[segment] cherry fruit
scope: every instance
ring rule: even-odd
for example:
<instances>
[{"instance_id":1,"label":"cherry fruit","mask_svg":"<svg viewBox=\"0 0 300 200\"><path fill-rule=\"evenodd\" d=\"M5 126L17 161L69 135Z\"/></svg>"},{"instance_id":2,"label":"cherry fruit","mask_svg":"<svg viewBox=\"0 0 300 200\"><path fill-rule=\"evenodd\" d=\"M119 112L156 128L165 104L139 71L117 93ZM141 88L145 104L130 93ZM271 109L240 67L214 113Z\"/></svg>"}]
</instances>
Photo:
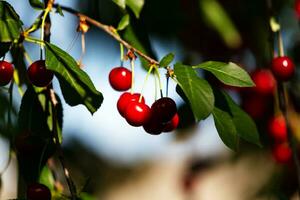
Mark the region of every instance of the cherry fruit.
<instances>
[{"instance_id":1,"label":"cherry fruit","mask_svg":"<svg viewBox=\"0 0 300 200\"><path fill-rule=\"evenodd\" d=\"M292 151L286 142L281 144L276 144L273 149L272 152L273 157L277 163L283 164L287 163L291 160L292 156Z\"/></svg>"},{"instance_id":2,"label":"cherry fruit","mask_svg":"<svg viewBox=\"0 0 300 200\"><path fill-rule=\"evenodd\" d=\"M4 61L0 61L0 86L2 86L6 85L12 80L13 76L14 69L12 64L8 62Z\"/></svg>"},{"instance_id":3,"label":"cherry fruit","mask_svg":"<svg viewBox=\"0 0 300 200\"><path fill-rule=\"evenodd\" d=\"M164 97L157 100L152 104L151 109L152 112L156 117L159 122L166 123L170 121L174 116L177 112L176 104L173 99L172 99L168 97Z\"/></svg>"},{"instance_id":4,"label":"cherry fruit","mask_svg":"<svg viewBox=\"0 0 300 200\"><path fill-rule=\"evenodd\" d=\"M150 110L149 106L141 102L135 101L134 101L130 103L126 108L124 115L125 118L129 124L136 127L144 125L148 120L150 116Z\"/></svg>"},{"instance_id":5,"label":"cherry fruit","mask_svg":"<svg viewBox=\"0 0 300 200\"><path fill-rule=\"evenodd\" d=\"M287 130L285 118L281 115L275 117L270 120L268 126L268 130L270 134L275 140L283 142L287 140Z\"/></svg>"},{"instance_id":6,"label":"cherry fruit","mask_svg":"<svg viewBox=\"0 0 300 200\"><path fill-rule=\"evenodd\" d=\"M164 127L163 132L170 132L176 129L179 123L179 115L176 113L172 119L168 122L166 123Z\"/></svg>"},{"instance_id":7,"label":"cherry fruit","mask_svg":"<svg viewBox=\"0 0 300 200\"><path fill-rule=\"evenodd\" d=\"M143 126L144 130L148 133L153 135L157 135L161 134L164 128L164 124L158 121L155 115L154 116L152 111L148 120Z\"/></svg>"},{"instance_id":8,"label":"cherry fruit","mask_svg":"<svg viewBox=\"0 0 300 200\"><path fill-rule=\"evenodd\" d=\"M51 200L51 193L48 187L42 184L38 183L34 183L30 185L29 185L27 189L27 199L30 200Z\"/></svg>"},{"instance_id":9,"label":"cherry fruit","mask_svg":"<svg viewBox=\"0 0 300 200\"><path fill-rule=\"evenodd\" d=\"M251 76L256 86L253 89L253 91L258 93L262 95L270 95L274 94L276 87L276 81L271 71L270 70L262 69L263 70L258 70L253 73L252 74Z\"/></svg>"},{"instance_id":10,"label":"cherry fruit","mask_svg":"<svg viewBox=\"0 0 300 200\"><path fill-rule=\"evenodd\" d=\"M124 114L127 106L132 102L137 102L139 100L140 96L140 94L138 93L130 94L132 93L126 92L122 94L119 98L117 104L117 108L120 114L120 115L124 117ZM142 97L141 102L141 103L145 103L145 101L144 97Z\"/></svg>"},{"instance_id":11,"label":"cherry fruit","mask_svg":"<svg viewBox=\"0 0 300 200\"><path fill-rule=\"evenodd\" d=\"M47 69L45 64L45 60L38 60L31 64L27 71L30 82L34 85L38 87L45 87L49 85L53 78L53 72Z\"/></svg>"},{"instance_id":12,"label":"cherry fruit","mask_svg":"<svg viewBox=\"0 0 300 200\"><path fill-rule=\"evenodd\" d=\"M286 81L290 79L294 74L295 70L295 66L293 62L290 58L286 56L281 56L283 57L277 57L273 59L271 65L271 69L276 78L280 81Z\"/></svg>"},{"instance_id":13,"label":"cherry fruit","mask_svg":"<svg viewBox=\"0 0 300 200\"><path fill-rule=\"evenodd\" d=\"M130 89L131 85L132 76L132 72L126 68L124 67L117 67L113 69L112 69L109 74L109 81L112 88L118 91L125 91L129 89Z\"/></svg>"},{"instance_id":14,"label":"cherry fruit","mask_svg":"<svg viewBox=\"0 0 300 200\"><path fill-rule=\"evenodd\" d=\"M300 0L296 0L295 2L294 9L296 14L299 20L300 18Z\"/></svg>"}]
</instances>

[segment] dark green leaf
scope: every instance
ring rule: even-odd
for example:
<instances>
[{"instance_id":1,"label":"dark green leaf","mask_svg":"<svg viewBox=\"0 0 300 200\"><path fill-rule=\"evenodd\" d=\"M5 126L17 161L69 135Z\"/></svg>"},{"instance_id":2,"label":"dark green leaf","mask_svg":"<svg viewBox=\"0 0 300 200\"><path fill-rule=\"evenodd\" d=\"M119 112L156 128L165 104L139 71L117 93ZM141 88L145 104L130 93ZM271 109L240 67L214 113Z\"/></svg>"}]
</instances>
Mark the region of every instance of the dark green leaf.
<instances>
[{"instance_id":1,"label":"dark green leaf","mask_svg":"<svg viewBox=\"0 0 300 200\"><path fill-rule=\"evenodd\" d=\"M64 16L63 11L60 5L58 5L56 9L56 13L58 13L62 16Z\"/></svg>"},{"instance_id":2,"label":"dark green leaf","mask_svg":"<svg viewBox=\"0 0 300 200\"><path fill-rule=\"evenodd\" d=\"M15 71L17 71L18 77L18 83L17 81L15 82L19 85L25 84L23 83L28 83L27 74L27 70L26 68L27 66L24 60L24 48L23 44L14 44L12 47L10 52L13 60L14 68L15 66Z\"/></svg>"},{"instance_id":3,"label":"dark green leaf","mask_svg":"<svg viewBox=\"0 0 300 200\"><path fill-rule=\"evenodd\" d=\"M238 149L238 139L239 139L236 128L231 116L226 112L222 110L215 107L213 111L213 115L216 128L220 137L226 146L235 151Z\"/></svg>"},{"instance_id":4,"label":"dark green leaf","mask_svg":"<svg viewBox=\"0 0 300 200\"><path fill-rule=\"evenodd\" d=\"M37 9L44 9L45 7L44 3L39 0L29 0L30 5L34 8Z\"/></svg>"},{"instance_id":5,"label":"dark green leaf","mask_svg":"<svg viewBox=\"0 0 300 200\"><path fill-rule=\"evenodd\" d=\"M17 39L18 39L20 34L22 23L18 15L10 4L5 1L0 1L0 42L12 42Z\"/></svg>"},{"instance_id":6,"label":"dark green leaf","mask_svg":"<svg viewBox=\"0 0 300 200\"><path fill-rule=\"evenodd\" d=\"M46 43L46 67L54 72L59 81L62 92L65 100L69 105L74 106L81 104L85 105L90 112L93 113L101 106L103 99L102 94L98 91L96 89L88 75L82 70L78 66L75 60L67 53L56 46L50 43Z\"/></svg>"},{"instance_id":7,"label":"dark green leaf","mask_svg":"<svg viewBox=\"0 0 300 200\"><path fill-rule=\"evenodd\" d=\"M159 66L162 67L168 67L173 60L174 58L174 54L172 53L170 53L168 54L161 59L159 63Z\"/></svg>"},{"instance_id":8,"label":"dark green leaf","mask_svg":"<svg viewBox=\"0 0 300 200\"><path fill-rule=\"evenodd\" d=\"M198 121L207 117L212 111L214 107L214 97L212 89L206 80L202 79L203 78L198 77L196 72L191 66L187 66L180 63L176 63L178 64L175 64L174 71L179 85L188 99L194 114L196 121Z\"/></svg>"},{"instance_id":9,"label":"dark green leaf","mask_svg":"<svg viewBox=\"0 0 300 200\"><path fill-rule=\"evenodd\" d=\"M41 172L39 179L39 183L41 183L45 185L51 190L55 189L54 188L54 185L55 181L52 173L50 169L46 166L44 166Z\"/></svg>"},{"instance_id":10,"label":"dark green leaf","mask_svg":"<svg viewBox=\"0 0 300 200\"><path fill-rule=\"evenodd\" d=\"M122 30L126 28L129 24L130 22L130 18L129 14L125 14L120 21L118 25L117 30Z\"/></svg>"},{"instance_id":11,"label":"dark green leaf","mask_svg":"<svg viewBox=\"0 0 300 200\"><path fill-rule=\"evenodd\" d=\"M259 134L256 125L249 115L240 108L232 99L227 93L219 91L220 90L215 89L214 92L216 100L215 104L215 108L216 107L224 112L228 113L231 117L236 129L238 136L243 139L251 143L261 146Z\"/></svg>"},{"instance_id":12,"label":"dark green leaf","mask_svg":"<svg viewBox=\"0 0 300 200\"><path fill-rule=\"evenodd\" d=\"M145 0L126 0L126 5L132 10L136 17L137 18L139 18L140 14L141 11L143 7L145 2L143 1Z\"/></svg>"},{"instance_id":13,"label":"dark green leaf","mask_svg":"<svg viewBox=\"0 0 300 200\"><path fill-rule=\"evenodd\" d=\"M213 61L209 61L200 64L196 66L193 67L196 68L200 68L209 71L215 75L220 81L228 85L240 87L250 87L255 86L255 85L246 71L237 65L231 62L227 63Z\"/></svg>"},{"instance_id":14,"label":"dark green leaf","mask_svg":"<svg viewBox=\"0 0 300 200\"><path fill-rule=\"evenodd\" d=\"M2 57L8 52L11 45L11 42L0 42L0 59Z\"/></svg>"}]
</instances>

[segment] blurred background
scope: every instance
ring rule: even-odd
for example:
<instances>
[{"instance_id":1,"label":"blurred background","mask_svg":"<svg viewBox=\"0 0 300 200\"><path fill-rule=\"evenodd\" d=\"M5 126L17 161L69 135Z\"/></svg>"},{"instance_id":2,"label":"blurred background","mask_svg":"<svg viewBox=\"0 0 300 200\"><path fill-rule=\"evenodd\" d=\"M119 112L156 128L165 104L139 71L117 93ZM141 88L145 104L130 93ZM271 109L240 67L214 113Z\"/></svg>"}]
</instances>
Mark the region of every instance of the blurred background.
<instances>
[{"instance_id":1,"label":"blurred background","mask_svg":"<svg viewBox=\"0 0 300 200\"><path fill-rule=\"evenodd\" d=\"M212 116L195 125L190 107L176 94L175 85L171 80L169 87L169 96L176 101L180 117L180 125L176 131L155 136L147 134L142 128L131 127L118 113L116 106L120 93L113 90L108 83L108 74L112 68L120 65L119 44L99 29L92 27L85 35L86 51L82 61L83 68L90 76L97 89L103 93L104 101L100 109L92 116L84 106L70 107L63 101L64 124L63 129L63 146L67 165L78 189L84 191L87 195L86 199L125 200L160 200L164 199L183 200L212 200L216 199L231 200L296 199L294 168L292 164L279 164L273 159L265 126L268 118L273 112L269 109L256 119L265 148L261 148L242 143L238 153L234 153L222 143L215 128ZM131 13L131 26L122 32L123 37L158 60L171 51L175 54L175 60L188 64L198 64L206 60L229 61L236 62L250 73L259 68L267 68L273 55L274 43L269 24L269 16L276 15L281 25L285 49L297 64L300 47L299 39L300 35L298 21L294 6L295 1L287 0L266 1L258 0L189 0L146 0L139 19ZM81 58L81 34L75 31L79 23L77 18L65 12L63 17L53 12L51 16L52 23L51 34L51 42L70 53L77 61ZM119 8L110 0L56 0L57 3L74 8L104 23L117 26L122 14ZM2 172L8 162L10 146L4 136L0 141L0 169L1 181L0 200L16 198L18 172L14 155L7 169ZM24 27L29 27L38 15L40 11L33 10L27 1L8 0L24 22ZM140 92L147 72L137 59L136 66L136 91ZM145 90L145 100L150 106L154 101L154 78L150 77ZM33 61L39 59L39 46L26 43L26 49ZM224 88L244 107L242 92L234 88ZM290 86L295 94L295 106L299 105L298 81L296 77ZM18 111L20 96L16 87L14 97L14 105ZM202 73L211 83L221 87L210 75ZM61 96L57 79L53 83L56 91ZM272 98L266 103L265 107L272 106ZM299 122L297 113L295 113L295 127ZM129 37L128 31L133 31L135 38ZM166 83L165 76L162 77L164 92ZM125 67L130 67L129 62L125 62ZM261 109L254 105L253 109ZM6 60L12 60L7 55ZM65 180L61 177L63 185ZM38 31L35 36L39 36Z\"/></svg>"}]
</instances>

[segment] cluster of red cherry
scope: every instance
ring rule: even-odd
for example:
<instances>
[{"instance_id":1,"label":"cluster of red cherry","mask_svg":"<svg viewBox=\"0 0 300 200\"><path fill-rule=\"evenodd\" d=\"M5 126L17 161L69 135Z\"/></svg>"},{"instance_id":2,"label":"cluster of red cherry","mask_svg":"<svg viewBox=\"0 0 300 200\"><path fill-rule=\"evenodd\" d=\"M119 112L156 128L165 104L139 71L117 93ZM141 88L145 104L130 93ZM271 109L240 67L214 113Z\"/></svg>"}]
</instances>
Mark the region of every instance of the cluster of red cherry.
<instances>
[{"instance_id":1,"label":"cluster of red cherry","mask_svg":"<svg viewBox=\"0 0 300 200\"><path fill-rule=\"evenodd\" d=\"M270 103L270 98L273 100L277 85L277 81L282 82L287 81L291 79L295 72L295 66L291 59L285 55L281 57L277 57L272 60L271 66L271 70L265 69L260 69L253 72L251 76L256 86L250 90L250 92L243 101L243 106L248 113L255 119L263 119L268 112L268 107ZM282 114L277 114L272 116L268 123L268 130L269 134L274 141L274 145L272 149L272 154L275 160L279 163L286 163L290 161L292 156L292 152L288 144L287 133L286 121Z\"/></svg>"},{"instance_id":2,"label":"cluster of red cherry","mask_svg":"<svg viewBox=\"0 0 300 200\"><path fill-rule=\"evenodd\" d=\"M31 83L36 86L39 87L45 87L50 84L53 78L53 72L49 70L45 67L45 60L38 60L36 61L30 65L27 71L28 77ZM8 84L12 79L13 77L14 69L13 65L9 62L5 61L0 61L0 86L4 86Z\"/></svg>"},{"instance_id":3,"label":"cluster of red cherry","mask_svg":"<svg viewBox=\"0 0 300 200\"><path fill-rule=\"evenodd\" d=\"M179 117L177 113L176 103L171 98L167 97L163 97L157 100L152 104L151 108L146 104L143 96L139 93L134 93L124 92L119 98L117 104L117 108L121 116L124 117L129 124L136 127L143 126L144 130L148 133L155 135L157 135L163 132L168 132L172 131L178 127L179 121ZM109 74L109 81L112 88L118 91L125 91L131 88L132 84L132 72L124 67L116 67L111 70Z\"/></svg>"}]
</instances>

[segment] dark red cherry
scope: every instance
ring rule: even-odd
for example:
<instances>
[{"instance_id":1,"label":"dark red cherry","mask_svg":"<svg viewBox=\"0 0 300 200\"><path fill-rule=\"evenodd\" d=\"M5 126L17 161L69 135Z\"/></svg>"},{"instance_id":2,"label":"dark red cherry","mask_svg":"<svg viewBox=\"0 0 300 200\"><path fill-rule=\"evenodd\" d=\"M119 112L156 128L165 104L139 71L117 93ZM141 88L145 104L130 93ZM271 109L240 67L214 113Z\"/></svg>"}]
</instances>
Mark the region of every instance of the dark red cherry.
<instances>
[{"instance_id":1,"label":"dark red cherry","mask_svg":"<svg viewBox=\"0 0 300 200\"><path fill-rule=\"evenodd\" d=\"M6 85L12 80L13 76L14 69L12 64L8 62L4 61L0 61L0 86L2 86Z\"/></svg>"},{"instance_id":2,"label":"dark red cherry","mask_svg":"<svg viewBox=\"0 0 300 200\"><path fill-rule=\"evenodd\" d=\"M292 151L288 145L287 143L282 143L280 144L276 144L273 149L272 152L273 157L277 163L281 164L285 164L292 160Z\"/></svg>"},{"instance_id":3,"label":"dark red cherry","mask_svg":"<svg viewBox=\"0 0 300 200\"><path fill-rule=\"evenodd\" d=\"M34 184L30 184L27 189L27 199L30 200L51 200L51 193L48 187L42 184L38 183L32 183Z\"/></svg>"},{"instance_id":4,"label":"dark red cherry","mask_svg":"<svg viewBox=\"0 0 300 200\"><path fill-rule=\"evenodd\" d=\"M274 94L276 87L276 81L271 71L270 70L262 69L254 72L253 72L251 76L256 86L254 88L253 86L253 91L263 95L270 95Z\"/></svg>"},{"instance_id":5,"label":"dark red cherry","mask_svg":"<svg viewBox=\"0 0 300 200\"><path fill-rule=\"evenodd\" d=\"M132 102L126 107L126 109L124 115L125 118L129 124L136 127L144 125L148 120L150 116L150 110L149 106L143 103L136 101Z\"/></svg>"},{"instance_id":6,"label":"dark red cherry","mask_svg":"<svg viewBox=\"0 0 300 200\"><path fill-rule=\"evenodd\" d=\"M160 99L159 99L152 104L151 109L151 110L156 117L159 122L165 123L171 120L177 112L176 104L174 100L168 97L164 97Z\"/></svg>"},{"instance_id":7,"label":"dark red cherry","mask_svg":"<svg viewBox=\"0 0 300 200\"><path fill-rule=\"evenodd\" d=\"M298 18L299 20L300 18L300 0L295 0L294 10L295 10L296 15Z\"/></svg>"},{"instance_id":8,"label":"dark red cherry","mask_svg":"<svg viewBox=\"0 0 300 200\"><path fill-rule=\"evenodd\" d=\"M163 132L164 124L160 122L156 119L156 116L152 114L152 111L148 120L143 126L144 130L148 133L153 135L157 135L161 134L162 130Z\"/></svg>"},{"instance_id":9,"label":"dark red cherry","mask_svg":"<svg viewBox=\"0 0 300 200\"><path fill-rule=\"evenodd\" d=\"M176 129L179 123L179 115L176 113L172 119L170 120L172 121L167 122L164 127L163 132L170 132Z\"/></svg>"},{"instance_id":10,"label":"dark red cherry","mask_svg":"<svg viewBox=\"0 0 300 200\"><path fill-rule=\"evenodd\" d=\"M281 56L283 57L277 57L272 60L271 69L275 77L280 81L287 81L291 79L294 74L295 70L295 66L293 62L290 58L286 56Z\"/></svg>"},{"instance_id":11,"label":"dark red cherry","mask_svg":"<svg viewBox=\"0 0 300 200\"><path fill-rule=\"evenodd\" d=\"M48 86L51 82L53 78L53 72L47 69L45 64L45 60L38 60L31 64L27 71L30 82L34 85L38 87L44 87Z\"/></svg>"},{"instance_id":12,"label":"dark red cherry","mask_svg":"<svg viewBox=\"0 0 300 200\"><path fill-rule=\"evenodd\" d=\"M129 89L130 89L131 85L132 75L131 71L126 68L122 67L116 67L111 70L109 74L109 81L112 88L118 91L125 91Z\"/></svg>"},{"instance_id":13,"label":"dark red cherry","mask_svg":"<svg viewBox=\"0 0 300 200\"><path fill-rule=\"evenodd\" d=\"M287 141L287 130L285 118L281 115L274 117L269 121L268 128L269 134L277 141L283 142Z\"/></svg>"},{"instance_id":14,"label":"dark red cherry","mask_svg":"<svg viewBox=\"0 0 300 200\"><path fill-rule=\"evenodd\" d=\"M126 108L129 104L130 103L136 101L136 102L138 101L140 97L140 93L136 93L132 94L128 92L126 92L122 94L119 98L117 104L117 108L120 114L120 115L124 117L124 115ZM141 102L141 103L145 103L145 101L144 97L142 97Z\"/></svg>"}]
</instances>

